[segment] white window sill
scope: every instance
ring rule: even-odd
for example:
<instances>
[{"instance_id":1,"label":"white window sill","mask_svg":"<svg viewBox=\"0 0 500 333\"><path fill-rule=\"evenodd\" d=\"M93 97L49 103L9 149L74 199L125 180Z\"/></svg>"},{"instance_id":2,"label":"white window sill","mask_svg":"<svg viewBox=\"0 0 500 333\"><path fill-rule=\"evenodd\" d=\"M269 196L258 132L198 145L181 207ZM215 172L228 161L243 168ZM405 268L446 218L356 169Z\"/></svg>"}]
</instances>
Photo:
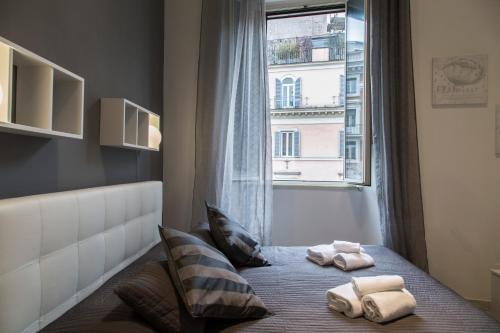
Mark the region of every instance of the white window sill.
<instances>
[{"instance_id":1,"label":"white window sill","mask_svg":"<svg viewBox=\"0 0 500 333\"><path fill-rule=\"evenodd\" d=\"M354 190L363 191L364 186L346 183L344 182L327 182L305 181L281 180L273 180L273 188L285 188L308 189L321 189L344 190Z\"/></svg>"}]
</instances>

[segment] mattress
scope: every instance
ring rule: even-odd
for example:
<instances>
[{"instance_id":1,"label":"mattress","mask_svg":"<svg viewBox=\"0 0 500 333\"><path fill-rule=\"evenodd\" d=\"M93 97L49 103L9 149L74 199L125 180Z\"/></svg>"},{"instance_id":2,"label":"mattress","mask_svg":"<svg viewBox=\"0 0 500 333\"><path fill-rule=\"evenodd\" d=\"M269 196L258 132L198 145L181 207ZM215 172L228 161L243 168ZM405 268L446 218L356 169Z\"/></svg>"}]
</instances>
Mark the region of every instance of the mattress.
<instances>
[{"instance_id":1,"label":"mattress","mask_svg":"<svg viewBox=\"0 0 500 333\"><path fill-rule=\"evenodd\" d=\"M276 315L264 319L240 322L223 320L211 320L207 326L207 332L395 332L500 332L500 324L416 267L389 249L378 246L366 246L366 251L376 260L376 266L369 268L347 273L333 267L320 267L304 259L306 247L264 247L263 252L274 265L268 267L246 268L240 270L241 275L247 279L256 292ZM398 274L404 277L408 289L413 293L417 301L417 309L415 314L386 324L376 324L362 318L350 319L339 313L330 311L327 306L325 293L328 289L347 282L354 276L382 275L380 274ZM78 332L116 332L125 332L152 333L152 329L133 313L112 291L119 282L135 274L145 262L166 259L159 244L123 271L115 276L93 294L42 331L47 333Z\"/></svg>"}]
</instances>

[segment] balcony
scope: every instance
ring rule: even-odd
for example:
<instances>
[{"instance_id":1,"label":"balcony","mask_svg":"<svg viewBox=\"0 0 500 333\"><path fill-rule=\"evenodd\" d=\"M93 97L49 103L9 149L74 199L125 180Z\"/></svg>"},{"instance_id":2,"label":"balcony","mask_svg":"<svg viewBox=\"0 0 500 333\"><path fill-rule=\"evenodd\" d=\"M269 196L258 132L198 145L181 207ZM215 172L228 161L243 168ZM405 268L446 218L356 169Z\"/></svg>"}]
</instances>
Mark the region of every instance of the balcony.
<instances>
[{"instance_id":1,"label":"balcony","mask_svg":"<svg viewBox=\"0 0 500 333\"><path fill-rule=\"evenodd\" d=\"M327 34L329 35L317 36L312 37L310 36L284 39L269 40L267 43L267 56L269 65L283 65L330 61L344 61L346 52L345 47L344 34Z\"/></svg>"},{"instance_id":2,"label":"balcony","mask_svg":"<svg viewBox=\"0 0 500 333\"><path fill-rule=\"evenodd\" d=\"M276 98L270 98L270 109L278 111L284 111L298 109L307 110L330 109L335 108L333 109L343 108L344 104L344 100L343 96L330 96L323 98L313 98L306 96L305 97L301 96L302 97L293 98L293 100L286 103L282 100L276 100Z\"/></svg>"}]
</instances>

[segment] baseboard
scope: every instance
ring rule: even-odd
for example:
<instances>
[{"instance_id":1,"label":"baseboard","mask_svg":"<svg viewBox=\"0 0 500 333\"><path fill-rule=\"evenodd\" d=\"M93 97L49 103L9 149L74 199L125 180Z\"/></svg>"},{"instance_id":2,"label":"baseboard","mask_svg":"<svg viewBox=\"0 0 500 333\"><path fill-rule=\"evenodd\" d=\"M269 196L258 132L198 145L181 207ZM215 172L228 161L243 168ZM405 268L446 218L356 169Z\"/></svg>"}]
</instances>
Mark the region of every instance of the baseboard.
<instances>
[{"instance_id":1,"label":"baseboard","mask_svg":"<svg viewBox=\"0 0 500 333\"><path fill-rule=\"evenodd\" d=\"M469 299L466 299L470 302L475 306L480 309L487 312L490 309L491 305L491 301L489 300Z\"/></svg>"}]
</instances>

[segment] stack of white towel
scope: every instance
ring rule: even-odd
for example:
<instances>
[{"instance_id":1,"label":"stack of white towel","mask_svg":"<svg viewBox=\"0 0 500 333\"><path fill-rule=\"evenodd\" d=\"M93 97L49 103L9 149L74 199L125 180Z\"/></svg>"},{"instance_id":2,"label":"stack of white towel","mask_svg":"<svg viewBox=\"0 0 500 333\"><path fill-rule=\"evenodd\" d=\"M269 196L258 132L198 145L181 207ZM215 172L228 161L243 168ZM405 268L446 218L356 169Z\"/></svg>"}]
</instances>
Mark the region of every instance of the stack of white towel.
<instances>
[{"instance_id":1,"label":"stack of white towel","mask_svg":"<svg viewBox=\"0 0 500 333\"><path fill-rule=\"evenodd\" d=\"M315 246L308 248L306 258L319 265L334 265L346 271L372 266L374 265L374 261L372 257L364 252L364 250L360 245L360 243L355 243L343 241L336 241L331 244L324 244Z\"/></svg>"},{"instance_id":2,"label":"stack of white towel","mask_svg":"<svg viewBox=\"0 0 500 333\"><path fill-rule=\"evenodd\" d=\"M381 323L391 321L413 313L416 307L416 301L412 294L406 289L403 278L396 275L381 275L383 276L365 277L353 277L352 282L334 288L327 291L328 304L331 309L342 313L351 318L356 318L362 316L374 322Z\"/></svg>"}]
</instances>

